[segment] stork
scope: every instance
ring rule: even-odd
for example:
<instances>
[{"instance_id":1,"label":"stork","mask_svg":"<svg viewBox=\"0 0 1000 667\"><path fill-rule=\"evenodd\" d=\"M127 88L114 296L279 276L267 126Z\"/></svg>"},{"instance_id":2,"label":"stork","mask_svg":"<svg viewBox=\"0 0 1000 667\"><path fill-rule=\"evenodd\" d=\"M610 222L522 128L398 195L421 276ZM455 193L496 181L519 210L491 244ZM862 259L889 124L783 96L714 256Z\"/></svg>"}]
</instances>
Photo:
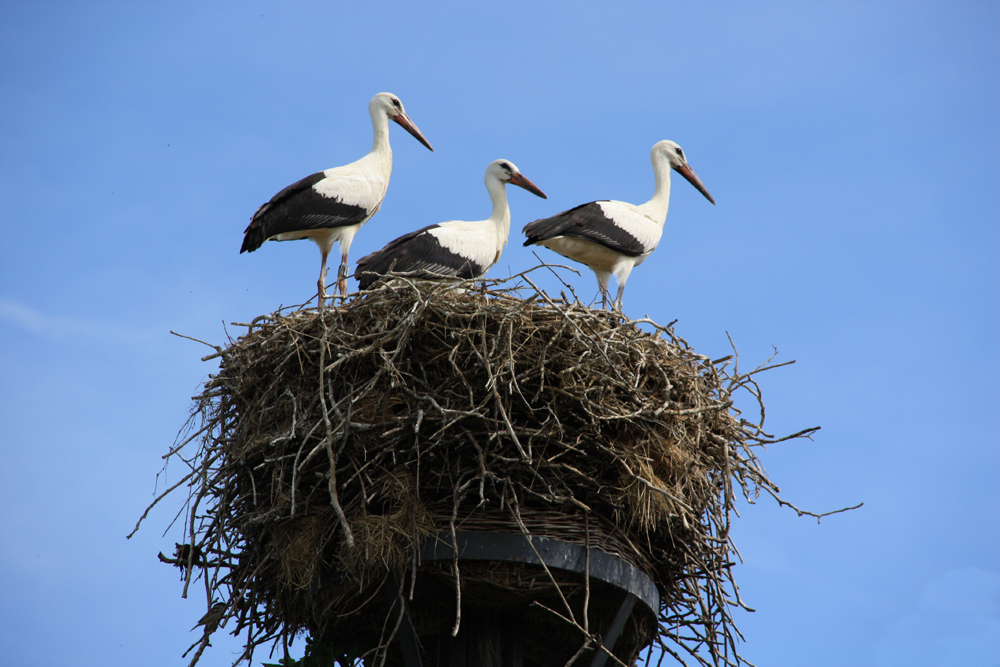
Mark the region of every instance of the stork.
<instances>
[{"instance_id":1,"label":"stork","mask_svg":"<svg viewBox=\"0 0 1000 667\"><path fill-rule=\"evenodd\" d=\"M488 219L474 222L454 220L431 225L399 237L380 250L359 260L356 272L361 290L367 289L382 276L390 272L413 272L416 277L431 279L446 277L471 279L480 277L497 262L509 236L510 216L505 187L507 183L517 185L542 198L547 198L543 192L521 173L511 161L500 159L491 163L486 170L484 179L492 204L492 213Z\"/></svg>"},{"instance_id":2,"label":"stork","mask_svg":"<svg viewBox=\"0 0 1000 667\"><path fill-rule=\"evenodd\" d=\"M374 96L369 104L374 136L371 152L355 162L315 173L283 189L255 212L247 228L240 252L252 252L269 240L281 241L311 239L319 246L322 258L318 287L318 301L321 308L326 295L327 258L335 242L339 243L342 257L338 273L338 286L341 296L346 296L349 248L356 233L380 208L388 186L392 165L392 154L389 142L388 120L394 120L431 151L431 145L407 115L399 98L391 93L382 92Z\"/></svg>"},{"instance_id":3,"label":"stork","mask_svg":"<svg viewBox=\"0 0 1000 667\"><path fill-rule=\"evenodd\" d=\"M527 237L524 246L535 244L542 245L568 258L586 265L595 273L602 296L602 306L607 304L609 278L614 275L619 286L614 306L620 312L625 285L632 269L643 262L656 248L661 238L669 204L671 168L677 171L715 205L714 200L688 163L681 147L671 141L665 140L653 145L651 159L655 177L654 196L642 206L608 199L580 205L549 218L533 221L522 229Z\"/></svg>"}]
</instances>

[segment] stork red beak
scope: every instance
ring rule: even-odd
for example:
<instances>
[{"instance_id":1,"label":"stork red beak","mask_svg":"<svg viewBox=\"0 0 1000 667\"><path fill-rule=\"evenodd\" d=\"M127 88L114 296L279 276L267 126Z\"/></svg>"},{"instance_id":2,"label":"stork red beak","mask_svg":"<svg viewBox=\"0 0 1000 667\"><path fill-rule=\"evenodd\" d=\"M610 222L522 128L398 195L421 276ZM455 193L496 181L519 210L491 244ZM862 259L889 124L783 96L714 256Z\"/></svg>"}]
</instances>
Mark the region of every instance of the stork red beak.
<instances>
[{"instance_id":1,"label":"stork red beak","mask_svg":"<svg viewBox=\"0 0 1000 667\"><path fill-rule=\"evenodd\" d=\"M509 181L512 184L517 185L542 198L547 199L547 196L536 186L528 179L519 173L513 173Z\"/></svg>"},{"instance_id":2,"label":"stork red beak","mask_svg":"<svg viewBox=\"0 0 1000 667\"><path fill-rule=\"evenodd\" d=\"M433 152L433 149L425 137L405 113L401 113L393 118L392 119L406 130L426 147Z\"/></svg>"},{"instance_id":3,"label":"stork red beak","mask_svg":"<svg viewBox=\"0 0 1000 667\"><path fill-rule=\"evenodd\" d=\"M685 164L684 165L674 168L714 205L716 204L714 200L693 170L689 165Z\"/></svg>"}]
</instances>

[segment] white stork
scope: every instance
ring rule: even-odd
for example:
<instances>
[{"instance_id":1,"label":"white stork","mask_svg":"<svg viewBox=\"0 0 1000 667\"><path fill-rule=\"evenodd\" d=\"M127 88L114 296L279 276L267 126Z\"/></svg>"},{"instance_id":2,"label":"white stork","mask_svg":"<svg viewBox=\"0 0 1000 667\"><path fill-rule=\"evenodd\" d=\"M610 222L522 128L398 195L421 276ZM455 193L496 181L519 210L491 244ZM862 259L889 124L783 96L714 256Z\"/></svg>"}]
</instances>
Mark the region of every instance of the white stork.
<instances>
[{"instance_id":1,"label":"white stork","mask_svg":"<svg viewBox=\"0 0 1000 667\"><path fill-rule=\"evenodd\" d=\"M486 170L484 180L492 202L492 214L484 221L449 221L431 225L397 238L378 251L359 260L355 275L362 290L367 289L382 276L390 272L414 272L416 277L431 279L446 277L461 278L479 278L497 262L509 236L510 216L505 187L507 183L517 185L542 198L547 198L543 192L521 173L511 161L501 159L491 163Z\"/></svg>"},{"instance_id":2,"label":"white stork","mask_svg":"<svg viewBox=\"0 0 1000 667\"><path fill-rule=\"evenodd\" d=\"M322 257L318 289L320 308L326 295L327 258L335 242L339 242L342 258L338 274L338 285L341 296L346 295L349 247L356 233L380 208L388 186L392 165L392 154L389 142L388 120L395 121L429 149L434 149L407 115L399 98L391 93L382 92L371 99L369 107L374 133L372 149L368 154L353 163L315 173L283 189L257 210L247 228L240 252L252 252L269 240L283 241L309 238L318 244Z\"/></svg>"},{"instance_id":3,"label":"white stork","mask_svg":"<svg viewBox=\"0 0 1000 667\"><path fill-rule=\"evenodd\" d=\"M619 286L614 307L620 311L625 284L632 269L643 262L656 248L661 238L669 204L671 168L678 171L714 205L714 200L688 163L680 146L665 139L654 145L651 151L651 159L655 176L655 190L652 198L644 204L638 205L612 200L597 201L581 205L552 217L533 221L522 229L527 237L524 246L540 244L568 258L586 265L595 273L602 296L602 305L606 304L610 276L614 275Z\"/></svg>"}]
</instances>

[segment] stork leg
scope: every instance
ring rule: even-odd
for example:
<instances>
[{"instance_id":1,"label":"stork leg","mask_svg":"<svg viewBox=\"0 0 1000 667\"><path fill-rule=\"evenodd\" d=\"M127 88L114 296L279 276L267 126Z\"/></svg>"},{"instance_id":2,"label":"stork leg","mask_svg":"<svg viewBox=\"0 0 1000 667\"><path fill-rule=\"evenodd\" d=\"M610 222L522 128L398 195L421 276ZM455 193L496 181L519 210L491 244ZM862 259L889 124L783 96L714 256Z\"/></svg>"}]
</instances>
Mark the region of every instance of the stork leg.
<instances>
[{"instance_id":1,"label":"stork leg","mask_svg":"<svg viewBox=\"0 0 1000 667\"><path fill-rule=\"evenodd\" d=\"M621 262L614 271L614 273L618 286L617 296L613 305L613 310L622 315L622 301L625 287L631 271L635 264L627 262Z\"/></svg>"},{"instance_id":2,"label":"stork leg","mask_svg":"<svg viewBox=\"0 0 1000 667\"><path fill-rule=\"evenodd\" d=\"M327 262L329 251L329 249L322 246L320 246L322 259L320 276L317 284L318 290L318 306L321 311L324 306L324 300L326 297L325 280L327 272Z\"/></svg>"},{"instance_id":3,"label":"stork leg","mask_svg":"<svg viewBox=\"0 0 1000 667\"><path fill-rule=\"evenodd\" d=\"M345 297L347 293L348 262L348 255L346 251L342 255L342 262L338 270L338 286L341 296Z\"/></svg>"},{"instance_id":4,"label":"stork leg","mask_svg":"<svg viewBox=\"0 0 1000 667\"><path fill-rule=\"evenodd\" d=\"M595 270L602 300L602 309L606 309L609 296L609 290L610 272Z\"/></svg>"},{"instance_id":5,"label":"stork leg","mask_svg":"<svg viewBox=\"0 0 1000 667\"><path fill-rule=\"evenodd\" d=\"M622 310L622 302L625 285L625 281L619 281L619 287L617 293L616 299L613 305L614 310L621 314Z\"/></svg>"}]
</instances>

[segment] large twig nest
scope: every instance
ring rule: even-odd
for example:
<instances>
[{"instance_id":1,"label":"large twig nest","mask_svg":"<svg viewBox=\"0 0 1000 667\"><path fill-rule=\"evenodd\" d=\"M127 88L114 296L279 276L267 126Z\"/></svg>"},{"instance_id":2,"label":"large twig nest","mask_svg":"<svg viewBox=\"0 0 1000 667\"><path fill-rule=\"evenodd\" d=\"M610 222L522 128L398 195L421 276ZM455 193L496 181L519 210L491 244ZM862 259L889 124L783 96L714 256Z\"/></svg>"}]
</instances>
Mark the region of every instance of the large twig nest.
<instances>
[{"instance_id":1,"label":"large twig nest","mask_svg":"<svg viewBox=\"0 0 1000 667\"><path fill-rule=\"evenodd\" d=\"M506 288L457 290L454 285L416 285L403 279L322 312L300 311L257 318L244 335L221 351L221 367L198 398L190 436L172 451L189 466L185 540L206 554L208 595L227 603L227 617L247 638L247 658L255 646L306 631L344 661L387 643L396 626L384 603L390 590L418 591L436 576L455 579L454 569L418 565L415 548L431 534L467 530L522 532L586 544L629 561L653 578L663 599L658 618L632 624L629 648L617 658L626 664L651 640L675 655L707 664L738 663L729 606L738 602L730 575L734 552L728 538L734 486L745 494L777 490L767 479L750 448L769 438L733 407L732 391L745 387L759 400L753 373L740 375L731 357L716 363L696 353L669 329L647 322L619 321L607 313L531 291L526 299ZM564 624L580 646L588 640L580 616L581 582L559 581L549 573L474 568L461 574L461 586L511 592ZM441 605L441 614L455 616L455 583ZM568 609L551 607L552 587L559 584ZM393 652L369 651L365 660L394 662ZM177 560L181 566L198 565L188 556Z\"/></svg>"}]
</instances>

